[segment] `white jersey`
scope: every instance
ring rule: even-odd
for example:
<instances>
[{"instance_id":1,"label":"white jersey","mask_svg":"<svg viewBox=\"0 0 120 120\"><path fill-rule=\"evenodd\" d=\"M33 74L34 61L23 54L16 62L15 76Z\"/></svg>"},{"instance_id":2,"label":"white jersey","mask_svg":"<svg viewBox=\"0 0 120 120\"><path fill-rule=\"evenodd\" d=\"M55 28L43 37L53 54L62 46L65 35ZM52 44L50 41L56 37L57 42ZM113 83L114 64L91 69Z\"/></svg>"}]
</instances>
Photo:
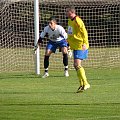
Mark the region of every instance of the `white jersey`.
<instances>
[{"instance_id":1,"label":"white jersey","mask_svg":"<svg viewBox=\"0 0 120 120\"><path fill-rule=\"evenodd\" d=\"M57 24L55 30L53 30L48 26L50 25L47 26L43 29L45 30L41 32L40 37L43 38L47 35L49 40L53 41L54 42L60 41L64 39L66 40L68 36L67 35L66 31L65 30L62 26L58 25Z\"/></svg>"}]
</instances>

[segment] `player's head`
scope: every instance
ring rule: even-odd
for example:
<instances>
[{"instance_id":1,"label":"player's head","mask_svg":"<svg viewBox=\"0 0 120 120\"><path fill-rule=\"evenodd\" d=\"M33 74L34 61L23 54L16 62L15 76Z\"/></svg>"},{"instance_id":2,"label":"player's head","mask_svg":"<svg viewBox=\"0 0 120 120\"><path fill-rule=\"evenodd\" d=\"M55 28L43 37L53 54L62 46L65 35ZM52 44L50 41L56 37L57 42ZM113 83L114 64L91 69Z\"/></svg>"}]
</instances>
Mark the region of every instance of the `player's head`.
<instances>
[{"instance_id":1,"label":"player's head","mask_svg":"<svg viewBox=\"0 0 120 120\"><path fill-rule=\"evenodd\" d=\"M57 22L55 17L53 16L49 18L49 26L53 31L55 29Z\"/></svg>"},{"instance_id":2,"label":"player's head","mask_svg":"<svg viewBox=\"0 0 120 120\"><path fill-rule=\"evenodd\" d=\"M68 7L66 9L66 13L68 17L68 18L73 19L76 15L75 7L73 6Z\"/></svg>"}]
</instances>

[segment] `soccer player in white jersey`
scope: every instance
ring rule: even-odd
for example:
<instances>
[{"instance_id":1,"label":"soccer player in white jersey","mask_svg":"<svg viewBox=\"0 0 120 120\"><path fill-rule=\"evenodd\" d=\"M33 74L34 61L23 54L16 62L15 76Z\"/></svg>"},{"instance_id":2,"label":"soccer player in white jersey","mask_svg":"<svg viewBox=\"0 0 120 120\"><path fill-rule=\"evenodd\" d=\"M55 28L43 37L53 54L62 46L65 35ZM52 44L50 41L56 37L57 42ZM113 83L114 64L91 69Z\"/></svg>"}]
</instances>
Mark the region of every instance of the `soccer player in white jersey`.
<instances>
[{"instance_id":1,"label":"soccer player in white jersey","mask_svg":"<svg viewBox=\"0 0 120 120\"><path fill-rule=\"evenodd\" d=\"M49 23L44 29L41 33L39 38L38 43L39 44L43 43L43 38L46 37L49 39L48 43L47 43L44 59L44 67L45 71L43 76L41 77L44 78L45 78L49 76L48 70L49 64L49 58L52 53L56 53L55 52L58 47L60 48L63 55L64 72L64 74L67 78L69 76L68 69L68 44L66 40L67 38L68 37L66 32L64 28L61 26L57 24L56 19L55 17L51 17L49 20Z\"/></svg>"}]
</instances>

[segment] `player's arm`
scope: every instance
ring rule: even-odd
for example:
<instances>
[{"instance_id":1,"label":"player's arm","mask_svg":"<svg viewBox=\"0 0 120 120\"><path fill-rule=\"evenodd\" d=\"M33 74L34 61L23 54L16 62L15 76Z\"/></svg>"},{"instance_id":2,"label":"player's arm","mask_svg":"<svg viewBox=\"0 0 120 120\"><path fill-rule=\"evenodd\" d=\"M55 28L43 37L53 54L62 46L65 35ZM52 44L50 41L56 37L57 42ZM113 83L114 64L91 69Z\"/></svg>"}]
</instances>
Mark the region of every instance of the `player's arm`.
<instances>
[{"instance_id":1,"label":"player's arm","mask_svg":"<svg viewBox=\"0 0 120 120\"><path fill-rule=\"evenodd\" d=\"M78 24L79 29L82 29L83 33L82 31L83 37L83 45L82 46L83 50L86 50L87 49L89 45L88 40L88 34L83 21L81 20L83 19L78 18L80 19L76 19L76 23Z\"/></svg>"},{"instance_id":2,"label":"player's arm","mask_svg":"<svg viewBox=\"0 0 120 120\"><path fill-rule=\"evenodd\" d=\"M88 38L88 34L86 29L84 25L83 32L83 45L82 46L83 50L86 50L89 46Z\"/></svg>"},{"instance_id":3,"label":"player's arm","mask_svg":"<svg viewBox=\"0 0 120 120\"><path fill-rule=\"evenodd\" d=\"M86 50L87 49L89 45L88 38L88 34L84 24L83 25L83 29L82 27L83 31L83 47L82 45L83 50Z\"/></svg>"},{"instance_id":4,"label":"player's arm","mask_svg":"<svg viewBox=\"0 0 120 120\"><path fill-rule=\"evenodd\" d=\"M37 43L34 47L34 51L36 51L38 47L39 45L40 47L43 42L44 38L49 38L46 36L48 36L46 32L46 35L43 37L40 36L37 42Z\"/></svg>"},{"instance_id":5,"label":"player's arm","mask_svg":"<svg viewBox=\"0 0 120 120\"><path fill-rule=\"evenodd\" d=\"M39 45L40 46L42 44L45 37L48 37L48 33L46 32L46 28L45 26L44 31L42 31L38 40L35 46L34 47L34 51L36 51Z\"/></svg>"},{"instance_id":6,"label":"player's arm","mask_svg":"<svg viewBox=\"0 0 120 120\"><path fill-rule=\"evenodd\" d=\"M43 38L40 36L35 46L34 47L34 51L36 51L39 45L40 46L43 42Z\"/></svg>"}]
</instances>

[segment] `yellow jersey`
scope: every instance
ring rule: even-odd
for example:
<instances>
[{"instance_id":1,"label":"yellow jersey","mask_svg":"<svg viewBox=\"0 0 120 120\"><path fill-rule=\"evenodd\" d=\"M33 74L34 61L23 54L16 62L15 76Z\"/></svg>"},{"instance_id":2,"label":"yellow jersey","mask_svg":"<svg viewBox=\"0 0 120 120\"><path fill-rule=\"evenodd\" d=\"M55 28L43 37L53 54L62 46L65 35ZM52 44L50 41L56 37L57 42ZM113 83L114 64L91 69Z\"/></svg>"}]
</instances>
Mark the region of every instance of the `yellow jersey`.
<instances>
[{"instance_id":1,"label":"yellow jersey","mask_svg":"<svg viewBox=\"0 0 120 120\"><path fill-rule=\"evenodd\" d=\"M86 49L88 49L89 48L88 35L87 31L84 24L82 20L79 16L76 16L73 20L69 19L68 20L68 42L70 46L71 49L74 50L82 50L82 45L85 44L86 44Z\"/></svg>"}]
</instances>

